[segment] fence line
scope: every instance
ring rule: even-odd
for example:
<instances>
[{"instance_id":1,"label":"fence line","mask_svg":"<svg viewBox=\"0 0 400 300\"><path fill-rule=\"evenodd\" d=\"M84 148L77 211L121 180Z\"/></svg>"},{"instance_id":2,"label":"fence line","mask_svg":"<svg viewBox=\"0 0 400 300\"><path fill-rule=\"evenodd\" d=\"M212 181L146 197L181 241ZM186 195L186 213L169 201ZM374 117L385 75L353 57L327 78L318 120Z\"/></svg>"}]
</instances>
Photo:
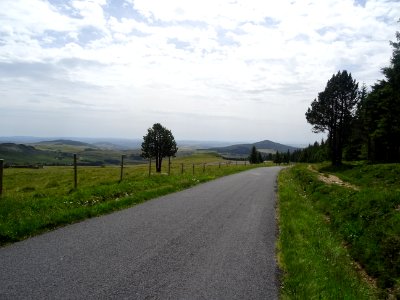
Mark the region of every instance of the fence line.
<instances>
[{"instance_id":1,"label":"fence line","mask_svg":"<svg viewBox=\"0 0 400 300\"><path fill-rule=\"evenodd\" d=\"M188 165L192 164L192 175L195 176L195 171L196 165L201 166L202 164L202 172L205 174L207 166L216 166L219 170L224 163L227 167L228 166L232 165L230 161L222 163L221 162L199 163L186 163ZM73 185L75 190L78 189L78 159L77 154L73 154ZM3 194L4 188L4 168L5 164L4 163L4 159L0 159L0 198ZM125 155L121 155L120 170L120 175L119 182L123 181L124 173L124 166L125 168L124 161ZM167 167L168 169L168 175L171 175L171 169L174 165L179 167L179 163L177 164L172 163L169 158ZM148 164L148 176L151 176L152 172L152 161L153 160L149 159ZM181 163L180 164L180 173L181 175L185 173L185 163ZM244 166L247 165L245 161ZM236 161L236 167L238 164Z\"/></svg>"}]
</instances>

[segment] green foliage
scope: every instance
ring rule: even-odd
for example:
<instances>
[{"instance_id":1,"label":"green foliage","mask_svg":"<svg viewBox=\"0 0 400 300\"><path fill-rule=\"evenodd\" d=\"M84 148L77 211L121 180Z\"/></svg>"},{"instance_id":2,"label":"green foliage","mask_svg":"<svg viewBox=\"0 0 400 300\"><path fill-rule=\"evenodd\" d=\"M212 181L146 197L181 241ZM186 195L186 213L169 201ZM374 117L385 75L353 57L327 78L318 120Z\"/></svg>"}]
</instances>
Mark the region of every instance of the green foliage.
<instances>
[{"instance_id":1,"label":"green foliage","mask_svg":"<svg viewBox=\"0 0 400 300\"><path fill-rule=\"evenodd\" d=\"M328 138L331 160L333 165L340 165L342 161L342 157L343 147L347 144L350 133L350 127L354 114L354 109L359 100L358 84L345 69L343 72L340 71L332 76L328 81L324 91L319 93L317 98L311 104L306 113L306 119L313 127L313 132L323 132L328 131Z\"/></svg>"},{"instance_id":2,"label":"green foliage","mask_svg":"<svg viewBox=\"0 0 400 300\"><path fill-rule=\"evenodd\" d=\"M360 190L354 190L336 185L327 185L320 181L308 170L302 166L297 167L292 170L296 180L307 197L320 212L329 218L331 229L339 234L346 243L350 254L355 261L359 262L369 275L377 279L378 286L383 289L391 289L399 298L400 294L400 207L400 165L347 165L340 168L324 167L320 171L330 172L349 182L358 186Z\"/></svg>"},{"instance_id":3,"label":"green foliage","mask_svg":"<svg viewBox=\"0 0 400 300\"><path fill-rule=\"evenodd\" d=\"M290 156L290 160L294 162L303 162L312 163L321 162L329 160L329 154L328 145L322 140L320 144L316 141L313 145L309 145L308 147L294 151Z\"/></svg>"},{"instance_id":4,"label":"green foliage","mask_svg":"<svg viewBox=\"0 0 400 300\"><path fill-rule=\"evenodd\" d=\"M324 91L318 94L318 99L314 100L306 113L307 121L314 126L313 131L318 132L328 131L329 154L333 165L340 165L343 155L346 160L353 160L366 159L372 162L400 162L400 32L396 32L396 42L390 42L393 51L389 66L381 70L386 79L380 80L371 87L369 94L365 85L358 91L357 84L346 71L340 72L332 77L328 82Z\"/></svg>"},{"instance_id":5,"label":"green foliage","mask_svg":"<svg viewBox=\"0 0 400 300\"><path fill-rule=\"evenodd\" d=\"M255 146L254 145L251 149L251 151L249 157L249 162L252 164L256 164L263 163L264 160L261 153L258 151L257 150Z\"/></svg>"},{"instance_id":6,"label":"green foliage","mask_svg":"<svg viewBox=\"0 0 400 300\"><path fill-rule=\"evenodd\" d=\"M362 108L364 129L367 137L368 154L368 158L373 161L400 162L400 32L396 33L397 42L391 42L393 49L393 53L390 66L383 68L383 73L386 79L380 81L374 85Z\"/></svg>"},{"instance_id":7,"label":"green foliage","mask_svg":"<svg viewBox=\"0 0 400 300\"><path fill-rule=\"evenodd\" d=\"M278 261L283 272L281 286L281 299L373 299L377 298L373 287L371 287L357 274L347 249L343 247L340 237L328 224L324 215L314 207L314 203L304 189L304 184L309 184L315 180L315 175L308 173L303 177L306 171L302 165L282 170L279 176L279 221L280 229L278 245Z\"/></svg>"},{"instance_id":8,"label":"green foliage","mask_svg":"<svg viewBox=\"0 0 400 300\"><path fill-rule=\"evenodd\" d=\"M167 129L157 122L153 127L148 129L148 133L143 137L143 141L141 149L142 151L142 157L151 159L155 157L156 163L156 171L161 173L162 161L164 157L174 157L178 149L174 138L171 131Z\"/></svg>"},{"instance_id":9,"label":"green foliage","mask_svg":"<svg viewBox=\"0 0 400 300\"><path fill-rule=\"evenodd\" d=\"M273 161L275 164L279 164L280 165L283 161L282 156L280 152L276 151L276 152L274 156Z\"/></svg>"}]
</instances>

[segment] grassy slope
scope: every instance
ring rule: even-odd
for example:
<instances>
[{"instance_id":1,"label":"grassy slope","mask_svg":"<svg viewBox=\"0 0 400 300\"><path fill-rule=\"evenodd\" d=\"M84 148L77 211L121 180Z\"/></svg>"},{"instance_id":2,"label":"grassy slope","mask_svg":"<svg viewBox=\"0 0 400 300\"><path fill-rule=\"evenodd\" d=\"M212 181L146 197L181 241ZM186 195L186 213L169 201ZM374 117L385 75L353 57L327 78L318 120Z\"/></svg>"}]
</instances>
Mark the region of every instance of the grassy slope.
<instances>
[{"instance_id":1,"label":"grassy slope","mask_svg":"<svg viewBox=\"0 0 400 300\"><path fill-rule=\"evenodd\" d=\"M285 169L279 176L279 219L280 224L279 251L279 262L283 271L281 299L366 299L373 298L373 292L366 283L361 280L352 266L346 249L342 247L340 237L332 231L323 216L314 206L313 202L298 181L296 169Z\"/></svg>"},{"instance_id":2,"label":"grassy slope","mask_svg":"<svg viewBox=\"0 0 400 300\"><path fill-rule=\"evenodd\" d=\"M5 169L4 185L5 189L4 195L0 202L0 244L13 242L59 226L133 205L158 196L181 190L206 181L245 170L256 166L230 165L232 166L223 165L219 168L218 162L227 163L213 154L203 154L195 156L172 160L171 176L159 174L149 177L147 166L129 166L124 169L124 180L119 184L120 169L116 167L78 167L78 190L73 190L73 172L72 167L47 167L39 170L25 169ZM199 162L213 162L217 164L207 166L203 174L203 165ZM181 175L181 163L185 163L185 171ZM164 163L163 173L167 173L167 163ZM193 174L192 163L196 163L194 176Z\"/></svg>"},{"instance_id":3,"label":"grassy slope","mask_svg":"<svg viewBox=\"0 0 400 300\"><path fill-rule=\"evenodd\" d=\"M281 251L281 262L285 271L284 279L283 298L296 298L300 295L327 298L369 299L374 297L374 288L364 283L354 271L354 261L358 262L371 276L375 277L380 288L379 297L388 297L388 292L394 295L398 294L399 285L400 249L399 245L400 221L399 207L400 203L400 165L355 166L336 169L319 166L324 172L330 172L359 187L358 191L335 185L326 185L317 179L317 175L307 170L306 166L300 165L284 171L280 176L280 206L281 232L279 244Z\"/></svg>"},{"instance_id":4,"label":"grassy slope","mask_svg":"<svg viewBox=\"0 0 400 300\"><path fill-rule=\"evenodd\" d=\"M380 165L362 165L356 166L348 165L338 169L329 167L320 166L322 171L332 173L347 181L360 187L360 191L353 191L337 189L328 196L323 197L324 201L321 201L321 209L327 214L331 216L333 229L339 231L349 246L351 255L363 266L370 275L376 278L379 286L383 288L395 289L394 293L400 297L400 164L382 164ZM327 192L325 188L320 188L315 191L315 197ZM333 201L334 197L338 201Z\"/></svg>"}]
</instances>

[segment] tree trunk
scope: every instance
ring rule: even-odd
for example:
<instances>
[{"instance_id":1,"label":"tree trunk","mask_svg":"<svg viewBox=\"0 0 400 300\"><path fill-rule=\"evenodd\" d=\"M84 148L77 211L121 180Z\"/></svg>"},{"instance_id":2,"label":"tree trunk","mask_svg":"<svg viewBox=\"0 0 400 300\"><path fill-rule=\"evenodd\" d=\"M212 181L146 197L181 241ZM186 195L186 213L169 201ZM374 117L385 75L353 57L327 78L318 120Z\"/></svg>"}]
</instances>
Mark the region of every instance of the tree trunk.
<instances>
[{"instance_id":1,"label":"tree trunk","mask_svg":"<svg viewBox=\"0 0 400 300\"><path fill-rule=\"evenodd\" d=\"M156 160L156 171L157 173L161 173L162 159L162 157L157 157Z\"/></svg>"}]
</instances>

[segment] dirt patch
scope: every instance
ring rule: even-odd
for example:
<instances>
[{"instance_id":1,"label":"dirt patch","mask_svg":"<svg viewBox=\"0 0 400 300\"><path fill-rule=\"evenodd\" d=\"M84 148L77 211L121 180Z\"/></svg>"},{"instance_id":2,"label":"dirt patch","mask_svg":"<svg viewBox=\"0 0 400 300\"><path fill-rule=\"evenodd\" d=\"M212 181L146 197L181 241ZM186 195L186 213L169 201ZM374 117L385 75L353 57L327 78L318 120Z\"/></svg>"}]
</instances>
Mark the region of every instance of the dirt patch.
<instances>
[{"instance_id":1,"label":"dirt patch","mask_svg":"<svg viewBox=\"0 0 400 300\"><path fill-rule=\"evenodd\" d=\"M351 259L351 264L364 281L368 283L371 286L375 288L379 287L378 286L377 283L377 279L369 275L360 263L355 260ZM342 243L342 245L348 252L349 250L349 244L345 243Z\"/></svg>"},{"instance_id":2,"label":"dirt patch","mask_svg":"<svg viewBox=\"0 0 400 300\"><path fill-rule=\"evenodd\" d=\"M337 176L325 173L321 173L314 169L313 166L309 165L308 164L308 169L313 172L318 174L318 179L323 182L330 185L334 184L342 186L355 190L359 190L359 187L358 187L347 182L345 182L339 178Z\"/></svg>"}]
</instances>

